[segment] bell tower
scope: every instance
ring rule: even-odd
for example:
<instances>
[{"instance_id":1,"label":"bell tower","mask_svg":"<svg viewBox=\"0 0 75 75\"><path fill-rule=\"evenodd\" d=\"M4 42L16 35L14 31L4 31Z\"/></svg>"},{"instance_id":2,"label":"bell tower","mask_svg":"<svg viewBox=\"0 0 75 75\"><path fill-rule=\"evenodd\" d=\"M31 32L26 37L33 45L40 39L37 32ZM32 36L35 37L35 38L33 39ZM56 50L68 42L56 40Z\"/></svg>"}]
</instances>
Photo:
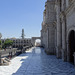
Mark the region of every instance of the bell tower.
<instances>
[{"instance_id":1,"label":"bell tower","mask_svg":"<svg viewBox=\"0 0 75 75\"><path fill-rule=\"evenodd\" d=\"M21 36L23 40L25 35L24 34L24 29L22 29L22 35Z\"/></svg>"}]
</instances>

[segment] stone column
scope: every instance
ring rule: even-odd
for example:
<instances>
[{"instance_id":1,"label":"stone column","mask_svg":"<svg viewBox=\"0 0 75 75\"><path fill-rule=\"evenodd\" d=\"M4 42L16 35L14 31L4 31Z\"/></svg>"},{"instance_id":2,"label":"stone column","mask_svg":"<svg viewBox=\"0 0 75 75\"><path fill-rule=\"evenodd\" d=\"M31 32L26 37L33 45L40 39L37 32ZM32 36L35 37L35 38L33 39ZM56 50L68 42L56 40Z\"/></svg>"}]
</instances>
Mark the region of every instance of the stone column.
<instances>
[{"instance_id":1,"label":"stone column","mask_svg":"<svg viewBox=\"0 0 75 75\"><path fill-rule=\"evenodd\" d=\"M66 0L66 8L67 8L69 4L69 0Z\"/></svg>"},{"instance_id":2,"label":"stone column","mask_svg":"<svg viewBox=\"0 0 75 75\"><path fill-rule=\"evenodd\" d=\"M47 47L48 49L48 43L49 45L48 41L49 43L49 30L48 29L49 29L47 25Z\"/></svg>"},{"instance_id":3,"label":"stone column","mask_svg":"<svg viewBox=\"0 0 75 75\"><path fill-rule=\"evenodd\" d=\"M55 54L56 56L56 52L57 40L57 31L55 27Z\"/></svg>"},{"instance_id":4,"label":"stone column","mask_svg":"<svg viewBox=\"0 0 75 75\"><path fill-rule=\"evenodd\" d=\"M45 35L46 33L45 37L47 37L45 39L46 51L48 50L48 35L49 37L48 32L48 26L46 24L46 31Z\"/></svg>"},{"instance_id":5,"label":"stone column","mask_svg":"<svg viewBox=\"0 0 75 75\"><path fill-rule=\"evenodd\" d=\"M61 10L64 11L64 0L62 0L61 4L62 6L61 5Z\"/></svg>"},{"instance_id":6,"label":"stone column","mask_svg":"<svg viewBox=\"0 0 75 75\"><path fill-rule=\"evenodd\" d=\"M49 54L49 25L47 28L47 54Z\"/></svg>"},{"instance_id":7,"label":"stone column","mask_svg":"<svg viewBox=\"0 0 75 75\"><path fill-rule=\"evenodd\" d=\"M56 5L56 10L57 14L56 18L57 16L57 45L56 50L57 58L61 58L61 31L60 18L59 16L60 12L60 4L58 2Z\"/></svg>"},{"instance_id":8,"label":"stone column","mask_svg":"<svg viewBox=\"0 0 75 75\"><path fill-rule=\"evenodd\" d=\"M65 62L67 58L66 55L67 57L66 49L66 45L67 47L66 42L66 25L65 21L66 23L66 18L64 14L62 14L62 58Z\"/></svg>"}]
</instances>

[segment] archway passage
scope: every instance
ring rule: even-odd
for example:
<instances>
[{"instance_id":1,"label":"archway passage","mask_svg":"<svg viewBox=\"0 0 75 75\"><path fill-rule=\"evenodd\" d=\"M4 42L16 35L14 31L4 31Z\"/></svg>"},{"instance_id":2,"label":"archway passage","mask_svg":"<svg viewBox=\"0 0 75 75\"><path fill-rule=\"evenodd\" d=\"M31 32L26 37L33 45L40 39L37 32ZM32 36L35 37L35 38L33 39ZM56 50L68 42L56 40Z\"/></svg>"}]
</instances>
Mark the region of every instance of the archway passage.
<instances>
[{"instance_id":1,"label":"archway passage","mask_svg":"<svg viewBox=\"0 0 75 75\"><path fill-rule=\"evenodd\" d=\"M31 42L33 46L35 46L35 42L37 39L41 40L41 37L32 37Z\"/></svg>"},{"instance_id":2,"label":"archway passage","mask_svg":"<svg viewBox=\"0 0 75 75\"><path fill-rule=\"evenodd\" d=\"M41 46L41 40L40 39L36 39L35 42L35 46Z\"/></svg>"},{"instance_id":3,"label":"archway passage","mask_svg":"<svg viewBox=\"0 0 75 75\"><path fill-rule=\"evenodd\" d=\"M74 56L73 55L75 51L75 31L73 29L70 33L69 38L69 45L70 57L70 62L74 64Z\"/></svg>"}]
</instances>

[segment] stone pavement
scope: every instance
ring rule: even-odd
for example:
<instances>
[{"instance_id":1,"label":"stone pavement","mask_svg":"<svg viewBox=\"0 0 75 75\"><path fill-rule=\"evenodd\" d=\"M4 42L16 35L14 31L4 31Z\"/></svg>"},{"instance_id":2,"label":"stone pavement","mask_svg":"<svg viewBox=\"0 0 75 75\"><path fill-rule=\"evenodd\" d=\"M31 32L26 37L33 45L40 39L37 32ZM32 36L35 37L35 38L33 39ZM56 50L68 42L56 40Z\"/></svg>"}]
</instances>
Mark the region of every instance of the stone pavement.
<instances>
[{"instance_id":1,"label":"stone pavement","mask_svg":"<svg viewBox=\"0 0 75 75\"><path fill-rule=\"evenodd\" d=\"M57 59L56 56L52 55L46 55L44 51L44 49L37 47L38 48L33 48L26 52L26 53L19 55L21 56L15 57L15 58L11 60L11 64L8 66L0 66L0 75L75 75L75 70L74 65L71 64L67 62L63 62L61 59Z\"/></svg>"}]
</instances>

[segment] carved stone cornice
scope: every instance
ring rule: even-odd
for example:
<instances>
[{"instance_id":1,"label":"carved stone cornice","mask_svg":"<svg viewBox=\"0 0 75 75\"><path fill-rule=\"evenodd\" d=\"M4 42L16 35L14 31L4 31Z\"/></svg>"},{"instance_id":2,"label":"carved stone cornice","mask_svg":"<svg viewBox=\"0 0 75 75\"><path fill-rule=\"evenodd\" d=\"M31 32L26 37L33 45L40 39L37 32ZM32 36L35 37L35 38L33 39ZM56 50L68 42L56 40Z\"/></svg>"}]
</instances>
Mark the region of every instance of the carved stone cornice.
<instances>
[{"instance_id":1,"label":"carved stone cornice","mask_svg":"<svg viewBox=\"0 0 75 75\"><path fill-rule=\"evenodd\" d=\"M47 2L48 3L54 4L56 2L52 0L53 1L49 1L47 0L45 3L45 8L47 6Z\"/></svg>"},{"instance_id":2,"label":"carved stone cornice","mask_svg":"<svg viewBox=\"0 0 75 75\"><path fill-rule=\"evenodd\" d=\"M54 22L46 23L46 28L55 28L56 27L55 24L56 26L55 20Z\"/></svg>"}]
</instances>

